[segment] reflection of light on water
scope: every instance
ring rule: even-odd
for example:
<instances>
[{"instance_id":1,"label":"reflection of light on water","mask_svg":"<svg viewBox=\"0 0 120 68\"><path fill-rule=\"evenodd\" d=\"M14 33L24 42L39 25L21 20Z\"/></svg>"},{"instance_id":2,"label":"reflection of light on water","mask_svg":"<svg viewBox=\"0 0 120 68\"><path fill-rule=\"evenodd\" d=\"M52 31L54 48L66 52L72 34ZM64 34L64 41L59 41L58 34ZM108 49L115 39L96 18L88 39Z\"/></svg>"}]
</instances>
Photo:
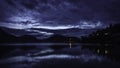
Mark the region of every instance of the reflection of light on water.
<instances>
[{"instance_id":1,"label":"reflection of light on water","mask_svg":"<svg viewBox=\"0 0 120 68\"><path fill-rule=\"evenodd\" d=\"M105 59L102 57L101 57L94 55L85 55L83 54L78 56L63 54L58 55L56 54L52 54L52 55L38 56L31 57L29 56L30 57L26 56L21 56L11 57L6 59L0 60L0 63L13 63L26 62L26 61L29 62L38 62L45 59L47 60L52 59L77 59L81 61L82 62L89 62L93 60L101 62L101 61Z\"/></svg>"},{"instance_id":2,"label":"reflection of light on water","mask_svg":"<svg viewBox=\"0 0 120 68\"><path fill-rule=\"evenodd\" d=\"M105 50L105 54L108 54L108 50Z\"/></svg>"},{"instance_id":3,"label":"reflection of light on water","mask_svg":"<svg viewBox=\"0 0 120 68\"><path fill-rule=\"evenodd\" d=\"M99 36L99 33L97 33L97 36Z\"/></svg>"},{"instance_id":4,"label":"reflection of light on water","mask_svg":"<svg viewBox=\"0 0 120 68\"><path fill-rule=\"evenodd\" d=\"M104 50L98 49L95 51L99 54L108 54L108 50Z\"/></svg>"},{"instance_id":5,"label":"reflection of light on water","mask_svg":"<svg viewBox=\"0 0 120 68\"><path fill-rule=\"evenodd\" d=\"M69 40L69 45L71 49L72 47L71 37Z\"/></svg>"},{"instance_id":6,"label":"reflection of light on water","mask_svg":"<svg viewBox=\"0 0 120 68\"><path fill-rule=\"evenodd\" d=\"M70 48L72 48L72 43L69 43Z\"/></svg>"},{"instance_id":7,"label":"reflection of light on water","mask_svg":"<svg viewBox=\"0 0 120 68\"><path fill-rule=\"evenodd\" d=\"M105 35L108 35L108 33L105 33Z\"/></svg>"},{"instance_id":8,"label":"reflection of light on water","mask_svg":"<svg viewBox=\"0 0 120 68\"><path fill-rule=\"evenodd\" d=\"M97 49L97 53L100 53L100 51L101 50Z\"/></svg>"}]
</instances>

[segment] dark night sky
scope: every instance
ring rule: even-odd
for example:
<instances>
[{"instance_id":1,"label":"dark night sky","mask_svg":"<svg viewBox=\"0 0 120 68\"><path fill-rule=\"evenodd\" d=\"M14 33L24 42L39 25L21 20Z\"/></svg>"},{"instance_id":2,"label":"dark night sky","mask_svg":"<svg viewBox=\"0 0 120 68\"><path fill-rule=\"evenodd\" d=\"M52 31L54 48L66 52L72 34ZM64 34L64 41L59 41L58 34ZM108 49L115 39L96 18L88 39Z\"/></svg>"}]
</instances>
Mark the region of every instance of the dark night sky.
<instances>
[{"instance_id":1,"label":"dark night sky","mask_svg":"<svg viewBox=\"0 0 120 68\"><path fill-rule=\"evenodd\" d=\"M92 29L103 28L110 24L110 23L114 23L113 24L119 21L120 15L120 1L118 0L0 0L0 25L1 27L5 27L15 29L23 29L23 30L36 32L44 34L54 34L50 32L50 33L43 31L33 30L30 28L47 29L52 30L67 29L71 28L88 29Z\"/></svg>"}]
</instances>

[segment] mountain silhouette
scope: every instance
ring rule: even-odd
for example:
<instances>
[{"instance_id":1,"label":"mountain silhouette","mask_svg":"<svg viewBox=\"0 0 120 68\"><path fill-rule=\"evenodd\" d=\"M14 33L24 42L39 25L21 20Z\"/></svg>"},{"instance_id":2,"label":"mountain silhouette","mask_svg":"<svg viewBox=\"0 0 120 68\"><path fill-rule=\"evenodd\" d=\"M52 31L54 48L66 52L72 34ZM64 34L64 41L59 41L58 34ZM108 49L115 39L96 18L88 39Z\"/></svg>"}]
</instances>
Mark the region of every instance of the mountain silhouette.
<instances>
[{"instance_id":1,"label":"mountain silhouette","mask_svg":"<svg viewBox=\"0 0 120 68\"><path fill-rule=\"evenodd\" d=\"M55 34L57 35L52 35L52 36L46 39L38 39L33 36L29 35L25 35L21 36L18 37L10 34L6 32L1 28L0 29L0 36L1 40L0 38L0 43L18 43L16 42L21 43L28 43L32 42L30 43L41 42L52 42L57 43L61 42L64 43L68 43L70 40L70 38L72 42L79 42L79 38L75 37L69 37L61 35Z\"/></svg>"},{"instance_id":2,"label":"mountain silhouette","mask_svg":"<svg viewBox=\"0 0 120 68\"><path fill-rule=\"evenodd\" d=\"M37 42L38 40L34 37L29 35L25 35L23 36L17 37L6 32L1 28L0 29L0 42L3 43L17 42Z\"/></svg>"}]
</instances>

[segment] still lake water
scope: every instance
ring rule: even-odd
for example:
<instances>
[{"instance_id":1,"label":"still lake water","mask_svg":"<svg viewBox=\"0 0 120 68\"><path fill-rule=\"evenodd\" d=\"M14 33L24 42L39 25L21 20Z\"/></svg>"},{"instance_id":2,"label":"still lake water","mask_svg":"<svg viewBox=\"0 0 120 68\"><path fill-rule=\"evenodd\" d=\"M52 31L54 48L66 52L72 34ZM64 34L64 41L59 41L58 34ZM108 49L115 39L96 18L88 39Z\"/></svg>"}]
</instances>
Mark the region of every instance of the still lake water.
<instances>
[{"instance_id":1,"label":"still lake water","mask_svg":"<svg viewBox=\"0 0 120 68\"><path fill-rule=\"evenodd\" d=\"M23 43L10 43L8 44L1 44L0 47L0 54L1 52L0 59L0 68L52 68L67 68L67 67L71 68L75 67L78 68L92 68L90 67L97 68L108 68L106 67L113 68L120 68L120 46L117 44L87 44L73 43L75 44L67 43Z\"/></svg>"}]
</instances>

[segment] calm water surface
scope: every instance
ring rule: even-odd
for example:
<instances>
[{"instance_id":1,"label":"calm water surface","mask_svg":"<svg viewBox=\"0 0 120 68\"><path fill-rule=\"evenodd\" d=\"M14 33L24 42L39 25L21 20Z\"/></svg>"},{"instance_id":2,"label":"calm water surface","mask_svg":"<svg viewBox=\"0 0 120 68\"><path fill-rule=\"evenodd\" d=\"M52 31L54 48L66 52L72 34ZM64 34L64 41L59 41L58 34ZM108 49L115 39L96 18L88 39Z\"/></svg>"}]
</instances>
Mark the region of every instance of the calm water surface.
<instances>
[{"instance_id":1,"label":"calm water surface","mask_svg":"<svg viewBox=\"0 0 120 68\"><path fill-rule=\"evenodd\" d=\"M114 68L120 68L120 63L119 65L120 59L120 46L116 44L90 44L68 43L12 43L8 44L1 44L0 47L0 54L1 52L0 60L0 64L1 68L41 68L39 67L46 68L52 67L55 68L67 68L65 67L73 68L73 66L76 66L84 68L89 68L86 66L89 66L95 68L107 68L105 67ZM97 65L98 67L95 66ZM75 65L72 65L73 64Z\"/></svg>"}]
</instances>

